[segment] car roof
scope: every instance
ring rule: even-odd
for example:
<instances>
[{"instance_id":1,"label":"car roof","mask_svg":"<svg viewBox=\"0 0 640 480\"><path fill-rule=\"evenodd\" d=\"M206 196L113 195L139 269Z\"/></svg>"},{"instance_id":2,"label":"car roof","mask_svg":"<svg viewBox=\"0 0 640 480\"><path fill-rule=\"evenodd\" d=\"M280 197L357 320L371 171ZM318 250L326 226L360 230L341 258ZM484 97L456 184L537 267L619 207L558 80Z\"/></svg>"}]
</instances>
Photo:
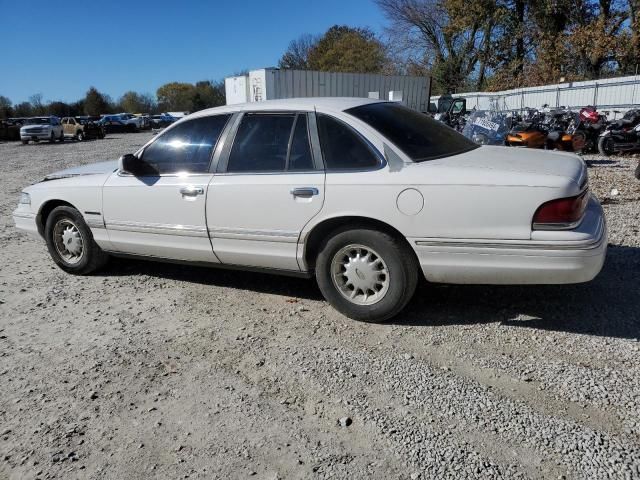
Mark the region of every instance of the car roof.
<instances>
[{"instance_id":1,"label":"car roof","mask_svg":"<svg viewBox=\"0 0 640 480\"><path fill-rule=\"evenodd\" d=\"M382 103L382 101L375 99L352 97L309 97L305 98L296 98L272 100L229 105L202 110L194 113L188 116L190 118L205 116L216 114L242 111L246 110L259 111L286 110L311 110L315 109L335 111L342 111L359 106L374 103Z\"/></svg>"}]
</instances>

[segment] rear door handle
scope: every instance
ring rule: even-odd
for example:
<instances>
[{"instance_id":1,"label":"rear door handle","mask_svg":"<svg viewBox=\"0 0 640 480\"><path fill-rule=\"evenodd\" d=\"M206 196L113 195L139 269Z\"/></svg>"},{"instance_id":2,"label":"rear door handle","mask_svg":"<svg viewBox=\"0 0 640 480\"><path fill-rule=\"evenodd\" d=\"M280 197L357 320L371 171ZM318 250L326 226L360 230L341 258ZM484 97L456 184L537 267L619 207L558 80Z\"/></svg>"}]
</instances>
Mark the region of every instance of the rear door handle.
<instances>
[{"instance_id":1,"label":"rear door handle","mask_svg":"<svg viewBox=\"0 0 640 480\"><path fill-rule=\"evenodd\" d=\"M204 189L205 188L192 186L191 185L189 186L185 186L180 188L180 193L184 196L192 196L203 195L204 193Z\"/></svg>"},{"instance_id":2,"label":"rear door handle","mask_svg":"<svg viewBox=\"0 0 640 480\"><path fill-rule=\"evenodd\" d=\"M304 197L306 198L314 196L319 194L319 190L317 188L313 187L299 187L291 190L291 194L295 197Z\"/></svg>"}]
</instances>

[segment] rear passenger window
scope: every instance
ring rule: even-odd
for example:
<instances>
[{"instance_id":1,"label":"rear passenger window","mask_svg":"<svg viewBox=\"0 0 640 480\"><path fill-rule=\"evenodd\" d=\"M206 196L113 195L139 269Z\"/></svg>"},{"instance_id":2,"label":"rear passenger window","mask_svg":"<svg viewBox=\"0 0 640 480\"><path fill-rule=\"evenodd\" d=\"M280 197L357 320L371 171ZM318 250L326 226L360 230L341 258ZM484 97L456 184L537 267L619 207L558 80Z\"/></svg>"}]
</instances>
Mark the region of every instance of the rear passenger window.
<instances>
[{"instance_id":1,"label":"rear passenger window","mask_svg":"<svg viewBox=\"0 0 640 480\"><path fill-rule=\"evenodd\" d=\"M194 173L208 173L211 155L219 137L230 115L218 115L188 120L175 126L162 135L144 150L142 159L160 174L168 174L181 172Z\"/></svg>"},{"instance_id":2,"label":"rear passenger window","mask_svg":"<svg viewBox=\"0 0 640 480\"><path fill-rule=\"evenodd\" d=\"M328 115L317 114L318 127L323 156L327 170L358 170L375 169L381 165L381 161L378 156L364 139L354 130L346 124Z\"/></svg>"},{"instance_id":3,"label":"rear passenger window","mask_svg":"<svg viewBox=\"0 0 640 480\"><path fill-rule=\"evenodd\" d=\"M238 128L228 161L227 172L235 173L248 172L283 172L289 170L313 170L313 159L311 153L307 125L306 114L256 114L250 113L244 115Z\"/></svg>"}]
</instances>

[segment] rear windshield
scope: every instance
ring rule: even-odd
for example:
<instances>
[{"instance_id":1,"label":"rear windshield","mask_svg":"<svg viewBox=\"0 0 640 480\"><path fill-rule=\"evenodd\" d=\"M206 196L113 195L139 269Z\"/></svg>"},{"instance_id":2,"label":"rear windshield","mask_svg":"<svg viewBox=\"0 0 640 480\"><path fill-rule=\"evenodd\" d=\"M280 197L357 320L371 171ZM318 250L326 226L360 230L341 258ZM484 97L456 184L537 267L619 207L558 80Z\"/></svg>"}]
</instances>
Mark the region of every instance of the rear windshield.
<instances>
[{"instance_id":1,"label":"rear windshield","mask_svg":"<svg viewBox=\"0 0 640 480\"><path fill-rule=\"evenodd\" d=\"M433 119L426 115L396 103L374 103L356 107L346 110L346 112L363 121L375 129L392 142L414 161L418 162L442 158L466 152L479 147L473 142L451 128Z\"/></svg>"}]
</instances>

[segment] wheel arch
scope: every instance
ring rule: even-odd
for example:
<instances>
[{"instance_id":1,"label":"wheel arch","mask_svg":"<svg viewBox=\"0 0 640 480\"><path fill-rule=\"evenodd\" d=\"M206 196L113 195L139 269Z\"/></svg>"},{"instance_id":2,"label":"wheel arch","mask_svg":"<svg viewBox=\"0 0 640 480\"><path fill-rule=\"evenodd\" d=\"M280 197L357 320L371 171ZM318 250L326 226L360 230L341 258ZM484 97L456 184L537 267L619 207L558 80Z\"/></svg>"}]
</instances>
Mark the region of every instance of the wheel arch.
<instances>
[{"instance_id":1,"label":"wheel arch","mask_svg":"<svg viewBox=\"0 0 640 480\"><path fill-rule=\"evenodd\" d=\"M381 231L387 233L406 245L413 254L417 262L417 255L405 237L398 229L383 221L365 216L349 215L329 218L324 220L313 226L311 230L304 236L304 242L302 258L305 268L312 271L315 267L315 262L324 241L332 232L347 226L352 229L363 228L368 228Z\"/></svg>"},{"instance_id":2,"label":"wheel arch","mask_svg":"<svg viewBox=\"0 0 640 480\"><path fill-rule=\"evenodd\" d=\"M73 208L77 210L75 206L68 202L63 200L57 199L50 199L42 204L36 217L36 221L39 234L44 238L44 231L47 219L51 212L56 208L60 206L67 206Z\"/></svg>"}]
</instances>

